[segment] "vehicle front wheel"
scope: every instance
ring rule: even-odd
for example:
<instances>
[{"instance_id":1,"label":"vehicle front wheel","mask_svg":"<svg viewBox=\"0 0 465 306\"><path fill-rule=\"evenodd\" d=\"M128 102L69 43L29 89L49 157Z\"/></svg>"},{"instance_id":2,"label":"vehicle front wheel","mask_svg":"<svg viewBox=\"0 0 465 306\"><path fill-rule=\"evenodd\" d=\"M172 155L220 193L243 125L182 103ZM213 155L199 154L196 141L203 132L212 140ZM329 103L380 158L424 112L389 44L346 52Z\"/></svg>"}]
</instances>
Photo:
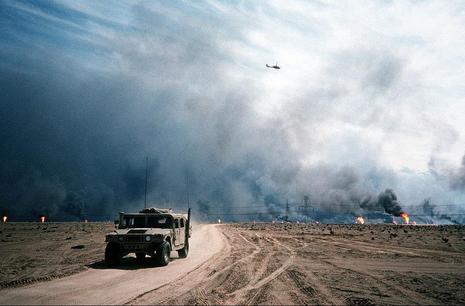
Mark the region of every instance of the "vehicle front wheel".
<instances>
[{"instance_id":1,"label":"vehicle front wheel","mask_svg":"<svg viewBox=\"0 0 465 306\"><path fill-rule=\"evenodd\" d=\"M136 257L138 262L140 263L144 261L146 255L144 254L146 253L136 253Z\"/></svg>"},{"instance_id":2,"label":"vehicle front wheel","mask_svg":"<svg viewBox=\"0 0 465 306\"><path fill-rule=\"evenodd\" d=\"M105 252L105 262L107 266L112 267L113 267L119 264L121 258L118 245L117 245L113 243L109 243L106 247Z\"/></svg>"},{"instance_id":3,"label":"vehicle front wheel","mask_svg":"<svg viewBox=\"0 0 465 306\"><path fill-rule=\"evenodd\" d=\"M188 245L187 241L184 247L185 248L180 249L178 252L178 256L181 258L186 258L188 256L189 248L189 243Z\"/></svg>"},{"instance_id":4,"label":"vehicle front wheel","mask_svg":"<svg viewBox=\"0 0 465 306\"><path fill-rule=\"evenodd\" d=\"M170 260L170 246L169 242L165 241L157 248L155 257L157 264L161 266L167 266Z\"/></svg>"}]
</instances>

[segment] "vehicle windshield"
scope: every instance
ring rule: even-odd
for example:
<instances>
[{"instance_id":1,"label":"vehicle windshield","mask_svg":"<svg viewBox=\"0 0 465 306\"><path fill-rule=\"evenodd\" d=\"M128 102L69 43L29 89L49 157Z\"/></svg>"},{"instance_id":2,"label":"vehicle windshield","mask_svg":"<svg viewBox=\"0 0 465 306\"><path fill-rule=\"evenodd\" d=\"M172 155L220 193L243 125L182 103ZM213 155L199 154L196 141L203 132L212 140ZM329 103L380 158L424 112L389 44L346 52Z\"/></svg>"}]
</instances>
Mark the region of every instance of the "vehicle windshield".
<instances>
[{"instance_id":1,"label":"vehicle windshield","mask_svg":"<svg viewBox=\"0 0 465 306\"><path fill-rule=\"evenodd\" d=\"M145 228L149 227L154 228L172 228L173 224L173 219L168 216L148 216L146 225L146 216L137 216L125 215L123 221L123 225L122 223L121 228Z\"/></svg>"},{"instance_id":2,"label":"vehicle windshield","mask_svg":"<svg viewBox=\"0 0 465 306\"><path fill-rule=\"evenodd\" d=\"M149 216L148 219L148 227L155 228L172 228L173 221L172 218L165 216Z\"/></svg>"},{"instance_id":3,"label":"vehicle windshield","mask_svg":"<svg viewBox=\"0 0 465 306\"><path fill-rule=\"evenodd\" d=\"M125 215L124 220L123 228L142 228L146 227L145 224L145 216L126 216Z\"/></svg>"}]
</instances>

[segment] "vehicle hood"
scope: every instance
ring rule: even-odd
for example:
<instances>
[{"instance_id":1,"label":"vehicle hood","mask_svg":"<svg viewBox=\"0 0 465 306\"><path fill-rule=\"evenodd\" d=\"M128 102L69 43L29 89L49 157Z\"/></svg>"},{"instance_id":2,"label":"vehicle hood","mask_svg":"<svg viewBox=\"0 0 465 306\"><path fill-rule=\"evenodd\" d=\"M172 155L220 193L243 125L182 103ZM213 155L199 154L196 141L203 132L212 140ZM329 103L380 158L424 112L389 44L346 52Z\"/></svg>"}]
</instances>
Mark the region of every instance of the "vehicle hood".
<instances>
[{"instance_id":1,"label":"vehicle hood","mask_svg":"<svg viewBox=\"0 0 465 306\"><path fill-rule=\"evenodd\" d=\"M121 235L131 234L138 235L167 235L171 233L171 229L153 228L131 228L129 229L116 229L114 233L114 234Z\"/></svg>"}]
</instances>

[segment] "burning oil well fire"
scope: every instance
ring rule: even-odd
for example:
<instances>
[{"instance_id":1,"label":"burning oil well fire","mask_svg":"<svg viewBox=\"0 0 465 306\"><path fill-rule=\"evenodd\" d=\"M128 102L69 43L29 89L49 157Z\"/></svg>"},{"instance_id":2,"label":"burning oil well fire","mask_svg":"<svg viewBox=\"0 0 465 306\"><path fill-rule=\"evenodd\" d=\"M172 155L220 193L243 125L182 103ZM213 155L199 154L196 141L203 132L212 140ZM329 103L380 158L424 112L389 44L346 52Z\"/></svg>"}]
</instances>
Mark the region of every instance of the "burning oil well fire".
<instances>
[{"instance_id":1,"label":"burning oil well fire","mask_svg":"<svg viewBox=\"0 0 465 306\"><path fill-rule=\"evenodd\" d=\"M306 215L315 221L317 220L324 223L344 223L348 224L353 223L357 224L378 223L393 223L397 224L398 221L404 224L409 224L410 216L402 208L397 196L392 189L387 189L376 196L370 195L364 195L350 199L352 203L340 203L334 205L335 209L330 210L333 206L329 204L321 205L316 209L310 209L306 206L305 212L312 211ZM398 220L400 217L403 221Z\"/></svg>"},{"instance_id":2,"label":"burning oil well fire","mask_svg":"<svg viewBox=\"0 0 465 306\"><path fill-rule=\"evenodd\" d=\"M365 221L363 217L362 216L358 216L355 220L355 223L358 224L365 224Z\"/></svg>"},{"instance_id":3,"label":"burning oil well fire","mask_svg":"<svg viewBox=\"0 0 465 306\"><path fill-rule=\"evenodd\" d=\"M438 213L432 210L434 206L429 200L422 205L424 210L430 209L429 213L425 214L421 205L416 205L405 207L401 204L393 190L388 189L375 196L367 196L354 198L348 203L318 203L316 199L314 205L309 196L305 196L301 206L295 205L298 209L290 209L282 204L281 211L276 204L270 211L276 211L273 221L295 222L314 223L319 222L323 223L342 224L376 224L381 223L399 225L410 225L440 223L450 224L452 218L446 216L442 213Z\"/></svg>"},{"instance_id":4,"label":"burning oil well fire","mask_svg":"<svg viewBox=\"0 0 465 306\"><path fill-rule=\"evenodd\" d=\"M404 224L409 224L409 222L410 218L408 214L404 212L402 212L401 211L400 216L403 220Z\"/></svg>"},{"instance_id":5,"label":"burning oil well fire","mask_svg":"<svg viewBox=\"0 0 465 306\"><path fill-rule=\"evenodd\" d=\"M386 189L385 191L380 193L377 198L377 201L372 201L372 203L362 203L361 207L367 209L378 208L382 208L386 214L390 215L392 219L392 224L396 224L400 223L395 218L401 218L403 224L414 224L410 222L410 215L403 210L394 191L390 189ZM356 219L356 224L364 224L365 222L362 217ZM390 223L388 221L384 223ZM361 218L361 220L358 219Z\"/></svg>"}]
</instances>

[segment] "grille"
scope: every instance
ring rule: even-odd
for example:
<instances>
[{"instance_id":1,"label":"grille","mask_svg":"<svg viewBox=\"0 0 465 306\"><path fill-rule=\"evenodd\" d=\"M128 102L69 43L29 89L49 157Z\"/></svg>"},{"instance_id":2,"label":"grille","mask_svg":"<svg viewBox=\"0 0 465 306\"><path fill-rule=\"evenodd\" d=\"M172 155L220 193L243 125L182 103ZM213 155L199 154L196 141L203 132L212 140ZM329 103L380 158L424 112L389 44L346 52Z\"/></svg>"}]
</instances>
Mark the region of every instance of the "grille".
<instances>
[{"instance_id":1,"label":"grille","mask_svg":"<svg viewBox=\"0 0 465 306\"><path fill-rule=\"evenodd\" d=\"M146 230L131 230L127 233L132 234L142 234L146 232Z\"/></svg>"},{"instance_id":2,"label":"grille","mask_svg":"<svg viewBox=\"0 0 465 306\"><path fill-rule=\"evenodd\" d=\"M125 241L130 242L142 242L144 241L144 237L142 236L135 236L127 235L129 236L125 236Z\"/></svg>"}]
</instances>

